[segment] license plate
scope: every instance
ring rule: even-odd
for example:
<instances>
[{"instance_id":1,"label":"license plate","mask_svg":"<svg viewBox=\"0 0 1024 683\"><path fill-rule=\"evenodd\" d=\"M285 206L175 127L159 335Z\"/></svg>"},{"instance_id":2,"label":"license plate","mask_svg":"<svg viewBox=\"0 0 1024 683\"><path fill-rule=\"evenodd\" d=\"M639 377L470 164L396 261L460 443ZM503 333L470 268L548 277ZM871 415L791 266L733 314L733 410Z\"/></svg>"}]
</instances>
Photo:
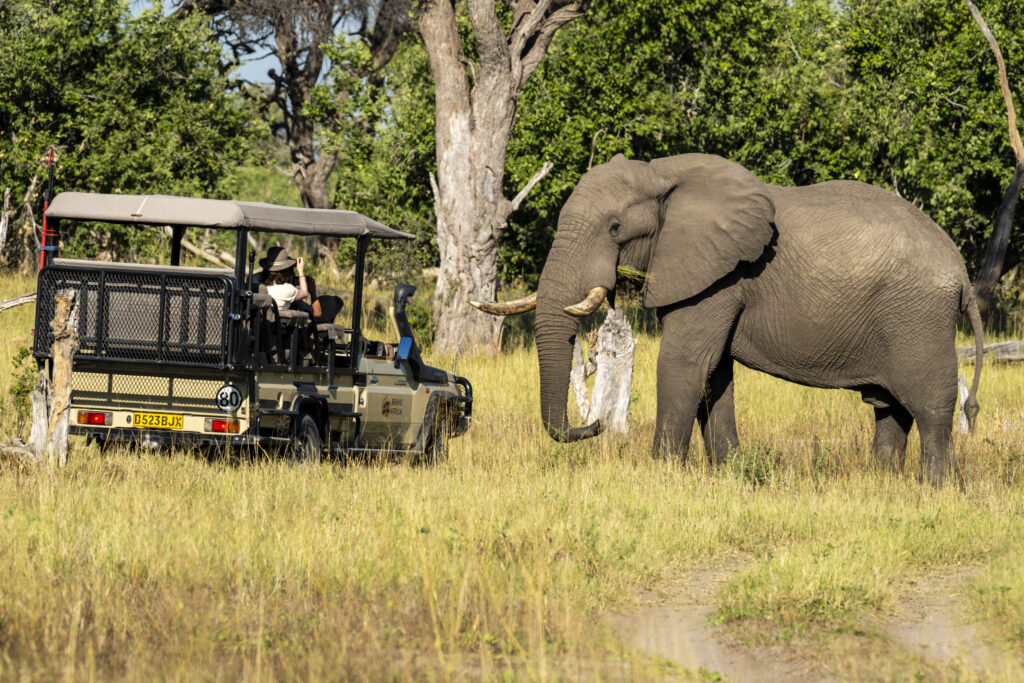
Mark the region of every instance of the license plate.
<instances>
[{"instance_id":1,"label":"license plate","mask_svg":"<svg viewBox=\"0 0 1024 683\"><path fill-rule=\"evenodd\" d=\"M133 427L141 428L183 430L183 415L137 412L133 414Z\"/></svg>"}]
</instances>

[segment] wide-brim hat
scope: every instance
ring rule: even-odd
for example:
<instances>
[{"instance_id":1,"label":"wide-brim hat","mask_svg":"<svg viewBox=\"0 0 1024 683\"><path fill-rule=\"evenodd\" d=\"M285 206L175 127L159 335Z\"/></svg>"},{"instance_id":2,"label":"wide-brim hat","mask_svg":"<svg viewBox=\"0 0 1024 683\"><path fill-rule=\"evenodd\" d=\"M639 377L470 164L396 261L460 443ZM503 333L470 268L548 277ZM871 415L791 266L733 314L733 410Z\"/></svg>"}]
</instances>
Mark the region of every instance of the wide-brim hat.
<instances>
[{"instance_id":1,"label":"wide-brim hat","mask_svg":"<svg viewBox=\"0 0 1024 683\"><path fill-rule=\"evenodd\" d=\"M289 257L287 250L283 247L279 247L275 246L270 248L267 253L267 256L259 261L261 268L268 271L280 271L290 268L296 264L296 260Z\"/></svg>"}]
</instances>

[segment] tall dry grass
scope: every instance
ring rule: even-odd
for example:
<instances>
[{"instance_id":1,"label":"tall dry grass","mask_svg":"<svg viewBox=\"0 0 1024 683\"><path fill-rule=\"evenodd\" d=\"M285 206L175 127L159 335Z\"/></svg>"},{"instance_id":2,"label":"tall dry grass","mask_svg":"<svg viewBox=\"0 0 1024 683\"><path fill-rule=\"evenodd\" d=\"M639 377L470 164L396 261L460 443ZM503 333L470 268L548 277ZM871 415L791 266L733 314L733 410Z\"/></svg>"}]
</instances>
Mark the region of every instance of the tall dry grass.
<instances>
[{"instance_id":1,"label":"tall dry grass","mask_svg":"<svg viewBox=\"0 0 1024 683\"><path fill-rule=\"evenodd\" d=\"M978 615L990 618L1003 645L1020 656L1024 642L1024 427L1021 422L1024 368L986 367L979 396L982 412L977 433L957 441L968 482L964 491L919 485L915 436L905 472L893 477L870 468L871 412L853 393L807 389L739 368L735 393L743 447L725 468L708 469L696 439L689 463L651 460L657 338L641 336L637 352L631 438L602 437L573 445L554 444L540 426L536 358L530 348L458 359L458 372L472 379L476 397L474 427L452 443L448 460L431 468L384 460L331 462L311 468L273 460L206 459L190 453L100 452L77 443L68 467L53 473L0 464L0 677L26 679L277 678L648 678L665 673L669 664L641 657L615 639L600 615L630 603L637 588L663 590L686 570L712 562L734 563L738 572L720 593L718 618L750 627L770 642L811 634L824 647L835 634L877 640L863 625L891 609L901 581L922 573L969 565L978 571L968 588ZM0 314L0 351L10 352L29 339L30 311ZM0 296L19 294L29 282L0 281ZM5 404L0 429L11 429L10 404ZM0 397L11 380L5 367L0 372ZM451 367L451 358L433 358L439 367Z\"/></svg>"}]
</instances>

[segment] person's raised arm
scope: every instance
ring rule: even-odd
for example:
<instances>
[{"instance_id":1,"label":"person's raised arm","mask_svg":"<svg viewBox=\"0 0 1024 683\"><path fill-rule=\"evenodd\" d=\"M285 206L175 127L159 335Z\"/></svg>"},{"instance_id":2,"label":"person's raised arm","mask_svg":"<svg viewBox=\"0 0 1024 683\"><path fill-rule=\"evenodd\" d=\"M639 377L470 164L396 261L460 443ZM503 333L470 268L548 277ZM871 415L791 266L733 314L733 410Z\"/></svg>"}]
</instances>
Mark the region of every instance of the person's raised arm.
<instances>
[{"instance_id":1,"label":"person's raised arm","mask_svg":"<svg viewBox=\"0 0 1024 683\"><path fill-rule=\"evenodd\" d=\"M309 296L309 291L307 287L306 277L304 273L304 259L301 257L296 257L296 268L298 275L298 285L297 292L295 296L295 300L300 300Z\"/></svg>"}]
</instances>

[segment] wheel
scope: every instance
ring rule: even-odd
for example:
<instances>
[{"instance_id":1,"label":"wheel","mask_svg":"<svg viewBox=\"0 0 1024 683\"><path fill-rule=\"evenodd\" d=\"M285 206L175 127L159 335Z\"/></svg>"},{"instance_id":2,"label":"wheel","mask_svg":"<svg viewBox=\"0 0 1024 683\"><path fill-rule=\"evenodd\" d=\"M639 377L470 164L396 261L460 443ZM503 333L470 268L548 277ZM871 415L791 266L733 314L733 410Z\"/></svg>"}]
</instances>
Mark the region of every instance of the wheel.
<instances>
[{"instance_id":1,"label":"wheel","mask_svg":"<svg viewBox=\"0 0 1024 683\"><path fill-rule=\"evenodd\" d=\"M291 447L291 454L293 458L304 463L316 464L320 462L321 458L322 442L318 425L313 415L309 413L302 413L299 418Z\"/></svg>"},{"instance_id":2,"label":"wheel","mask_svg":"<svg viewBox=\"0 0 1024 683\"><path fill-rule=\"evenodd\" d=\"M432 401L425 414L423 430L429 430L425 434L422 456L422 462L427 465L433 465L447 458L448 450L448 439L450 430L449 413L448 409L437 401Z\"/></svg>"}]
</instances>

